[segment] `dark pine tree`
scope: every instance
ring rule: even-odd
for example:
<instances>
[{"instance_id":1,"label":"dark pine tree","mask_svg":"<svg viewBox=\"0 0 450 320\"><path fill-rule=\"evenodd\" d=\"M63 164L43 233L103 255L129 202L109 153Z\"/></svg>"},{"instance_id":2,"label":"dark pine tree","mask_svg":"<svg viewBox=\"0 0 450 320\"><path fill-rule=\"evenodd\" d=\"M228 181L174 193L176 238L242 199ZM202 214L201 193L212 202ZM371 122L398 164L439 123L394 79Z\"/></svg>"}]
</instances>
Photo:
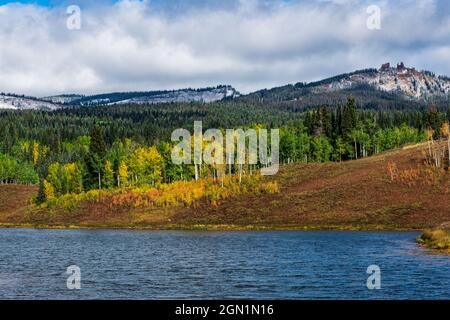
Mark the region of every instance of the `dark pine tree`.
<instances>
[{"instance_id":1,"label":"dark pine tree","mask_svg":"<svg viewBox=\"0 0 450 320\"><path fill-rule=\"evenodd\" d=\"M40 179L39 188L37 196L35 200L36 204L39 204L37 205L44 203L46 201L46 197L44 188L44 184L43 179Z\"/></svg>"},{"instance_id":2,"label":"dark pine tree","mask_svg":"<svg viewBox=\"0 0 450 320\"><path fill-rule=\"evenodd\" d=\"M342 113L342 125L341 123L342 131L342 135L346 142L350 140L350 135L352 131L356 126L357 121L356 108L356 102L354 98L353 97L349 97L347 103L344 107Z\"/></svg>"},{"instance_id":3,"label":"dark pine tree","mask_svg":"<svg viewBox=\"0 0 450 320\"><path fill-rule=\"evenodd\" d=\"M105 158L104 157L106 153L106 145L104 137L104 131L101 126L96 125L92 130L91 133L90 138L91 136L90 146L89 151L90 149L90 153L93 153L97 155L101 158Z\"/></svg>"},{"instance_id":4,"label":"dark pine tree","mask_svg":"<svg viewBox=\"0 0 450 320\"><path fill-rule=\"evenodd\" d=\"M90 144L89 151L85 159L87 175L85 178L85 187L91 189L97 187L100 189L102 188L101 183L101 179L103 171L103 164L106 153L106 144L104 138L104 131L100 126L96 125L92 130L90 136L91 139Z\"/></svg>"}]
</instances>

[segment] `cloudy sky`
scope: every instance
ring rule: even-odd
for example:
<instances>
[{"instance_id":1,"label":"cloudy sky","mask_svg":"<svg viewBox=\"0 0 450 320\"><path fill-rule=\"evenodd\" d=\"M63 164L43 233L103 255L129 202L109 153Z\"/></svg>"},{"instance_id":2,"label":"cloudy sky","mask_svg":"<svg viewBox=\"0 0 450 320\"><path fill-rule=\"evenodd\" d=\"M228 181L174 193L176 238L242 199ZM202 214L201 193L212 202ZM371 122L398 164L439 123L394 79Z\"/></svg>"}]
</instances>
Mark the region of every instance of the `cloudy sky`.
<instances>
[{"instance_id":1,"label":"cloudy sky","mask_svg":"<svg viewBox=\"0 0 450 320\"><path fill-rule=\"evenodd\" d=\"M448 0L397 0L393 1L359 0L206 0L86 1L82 0L61 1L45 0L10 2L0 0L0 92L12 92L40 96L64 93L93 93L115 91L148 90L212 86L220 84L230 84L243 92L303 81L312 81L361 68L376 67L383 63L404 61L406 65L450 75L450 5ZM74 4L81 8L81 29L73 30L67 29L67 7ZM367 7L374 4L381 8L381 30L371 30L367 26Z\"/></svg>"}]
</instances>

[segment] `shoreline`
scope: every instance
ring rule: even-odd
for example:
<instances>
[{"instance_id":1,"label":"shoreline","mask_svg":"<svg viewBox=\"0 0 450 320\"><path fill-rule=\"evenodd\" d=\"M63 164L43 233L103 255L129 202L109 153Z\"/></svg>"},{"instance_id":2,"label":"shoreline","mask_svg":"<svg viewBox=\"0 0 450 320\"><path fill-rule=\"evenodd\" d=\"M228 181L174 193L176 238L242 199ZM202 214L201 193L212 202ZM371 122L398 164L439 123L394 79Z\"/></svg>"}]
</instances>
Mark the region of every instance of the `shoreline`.
<instances>
[{"instance_id":1,"label":"shoreline","mask_svg":"<svg viewBox=\"0 0 450 320\"><path fill-rule=\"evenodd\" d=\"M262 231L331 231L378 232L424 232L425 227L411 228L413 227L398 228L387 226L338 226L334 225L324 226L292 226L244 225L229 225L225 224L215 225L190 225L184 224L157 226L122 226L100 225L76 225L74 224L68 225L22 224L14 224L0 223L0 229L24 229L47 230L118 230L153 231L204 231L209 232Z\"/></svg>"}]
</instances>

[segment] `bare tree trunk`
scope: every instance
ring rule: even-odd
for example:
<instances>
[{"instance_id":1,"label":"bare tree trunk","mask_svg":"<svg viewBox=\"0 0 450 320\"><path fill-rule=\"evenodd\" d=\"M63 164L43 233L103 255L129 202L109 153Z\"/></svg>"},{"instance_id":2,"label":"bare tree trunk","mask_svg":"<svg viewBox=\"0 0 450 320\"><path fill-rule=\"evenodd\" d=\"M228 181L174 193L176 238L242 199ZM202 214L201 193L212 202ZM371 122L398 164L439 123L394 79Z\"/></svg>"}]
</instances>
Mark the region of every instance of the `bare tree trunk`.
<instances>
[{"instance_id":1,"label":"bare tree trunk","mask_svg":"<svg viewBox=\"0 0 450 320\"><path fill-rule=\"evenodd\" d=\"M429 153L429 157L432 158L431 143L430 139L429 141L428 139L428 145Z\"/></svg>"},{"instance_id":2,"label":"bare tree trunk","mask_svg":"<svg viewBox=\"0 0 450 320\"><path fill-rule=\"evenodd\" d=\"M450 169L450 135L449 133L448 142L448 157L449 163L448 161L448 166Z\"/></svg>"}]
</instances>

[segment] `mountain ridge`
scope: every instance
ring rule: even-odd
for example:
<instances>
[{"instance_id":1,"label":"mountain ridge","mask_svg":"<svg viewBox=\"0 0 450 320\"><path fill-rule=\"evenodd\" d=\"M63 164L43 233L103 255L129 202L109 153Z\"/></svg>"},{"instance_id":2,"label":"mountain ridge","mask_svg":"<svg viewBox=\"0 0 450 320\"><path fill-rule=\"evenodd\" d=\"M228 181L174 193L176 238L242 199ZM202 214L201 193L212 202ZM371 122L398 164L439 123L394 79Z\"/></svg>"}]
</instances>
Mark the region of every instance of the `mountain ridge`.
<instances>
[{"instance_id":1,"label":"mountain ridge","mask_svg":"<svg viewBox=\"0 0 450 320\"><path fill-rule=\"evenodd\" d=\"M417 71L414 67L408 68L402 62L393 67L388 63L383 64L378 70L374 69L369 69L366 71L355 72L343 78L339 81L335 81L324 85L323 89L334 90L338 90L351 87L356 84L364 84L373 85L376 89L387 92L396 93L410 97L420 99L426 99L431 96L437 95L448 96L450 93L450 79L442 76L437 76L433 73L429 71Z\"/></svg>"},{"instance_id":2,"label":"mountain ridge","mask_svg":"<svg viewBox=\"0 0 450 320\"><path fill-rule=\"evenodd\" d=\"M99 105L130 104L162 103L181 102L203 102L207 103L221 100L225 98L236 97L241 94L236 89L229 85L217 85L219 86L193 89L191 88L168 90L146 91L117 92L103 93L92 95L79 95L75 94L51 96L41 99L53 102L57 102L70 105L91 106Z\"/></svg>"},{"instance_id":3,"label":"mountain ridge","mask_svg":"<svg viewBox=\"0 0 450 320\"><path fill-rule=\"evenodd\" d=\"M0 93L0 109L29 110L29 109L38 110L55 110L67 107L81 106L83 107L103 105L138 104L147 104L183 102L200 102L209 103L226 99L238 97L240 94L236 89L229 85L218 85L220 86L194 89L189 88L185 89L151 91L115 92L92 95L72 94L64 94L52 96L48 96L40 98L9 93Z\"/></svg>"},{"instance_id":4,"label":"mountain ridge","mask_svg":"<svg viewBox=\"0 0 450 320\"><path fill-rule=\"evenodd\" d=\"M398 63L396 67L387 62L377 69L373 68L364 69L338 75L309 83L303 82L265 89L242 95L232 85L224 85L195 89L190 88L174 90L144 91L128 92L114 92L91 95L73 94L64 94L40 98L0 93L0 109L23 109L54 110L66 107L132 104L154 104L196 102L210 103L230 99L235 99L246 102L273 103L294 103L298 102L305 106L327 105L329 101L334 100L334 104L353 93L360 96L371 95L364 107L374 106L380 101L384 102L395 99L402 100L402 108L407 107L407 103L427 104L442 100L446 104L450 99L450 78L446 76L438 76L432 72L424 70L419 72L413 67L406 67L403 62Z\"/></svg>"}]
</instances>

